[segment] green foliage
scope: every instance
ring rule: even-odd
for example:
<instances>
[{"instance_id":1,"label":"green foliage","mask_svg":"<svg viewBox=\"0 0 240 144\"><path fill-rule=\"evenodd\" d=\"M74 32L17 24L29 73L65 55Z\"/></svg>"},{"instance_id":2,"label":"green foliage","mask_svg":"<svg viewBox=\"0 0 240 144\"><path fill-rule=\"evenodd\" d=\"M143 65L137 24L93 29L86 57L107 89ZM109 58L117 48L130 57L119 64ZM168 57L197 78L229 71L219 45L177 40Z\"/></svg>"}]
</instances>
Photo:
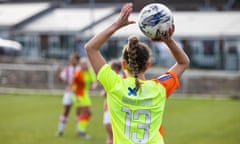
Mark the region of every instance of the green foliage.
<instances>
[{"instance_id":1,"label":"green foliage","mask_svg":"<svg viewBox=\"0 0 240 144\"><path fill-rule=\"evenodd\" d=\"M76 136L75 115L75 111L73 107L63 137L56 137L55 135L57 128L59 116L62 111L61 96L31 95L23 95L19 94L15 95L2 95L0 97L0 143L13 144L62 144L71 143L94 144L105 144L105 129L102 123L103 107L103 97L98 96L92 97L93 105L93 114L88 131L92 138L91 140L82 140ZM240 107L240 100L221 99L223 100L215 99L204 99L182 98L183 99L170 98L167 103L164 118L165 139L167 144L238 144L240 140L240 115L239 111Z\"/></svg>"}]
</instances>

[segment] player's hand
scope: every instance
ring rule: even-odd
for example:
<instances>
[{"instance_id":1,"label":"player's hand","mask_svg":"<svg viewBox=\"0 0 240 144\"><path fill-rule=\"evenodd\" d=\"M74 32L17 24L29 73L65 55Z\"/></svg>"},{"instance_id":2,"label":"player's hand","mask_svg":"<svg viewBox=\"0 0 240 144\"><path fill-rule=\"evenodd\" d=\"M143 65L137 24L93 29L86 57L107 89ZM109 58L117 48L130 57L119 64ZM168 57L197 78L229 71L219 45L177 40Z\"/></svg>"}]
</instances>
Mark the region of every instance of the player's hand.
<instances>
[{"instance_id":1,"label":"player's hand","mask_svg":"<svg viewBox=\"0 0 240 144\"><path fill-rule=\"evenodd\" d=\"M131 20L129 20L129 17L133 9L133 4L131 3L126 3L122 8L118 18L115 23L115 25L119 28L123 27L127 25L135 23L135 21Z\"/></svg>"},{"instance_id":2,"label":"player's hand","mask_svg":"<svg viewBox=\"0 0 240 144\"><path fill-rule=\"evenodd\" d=\"M160 42L158 41L167 42L170 40L171 40L173 34L175 30L175 25L173 24L168 30L161 34L160 35L158 38L151 39L153 40L151 41Z\"/></svg>"}]
</instances>

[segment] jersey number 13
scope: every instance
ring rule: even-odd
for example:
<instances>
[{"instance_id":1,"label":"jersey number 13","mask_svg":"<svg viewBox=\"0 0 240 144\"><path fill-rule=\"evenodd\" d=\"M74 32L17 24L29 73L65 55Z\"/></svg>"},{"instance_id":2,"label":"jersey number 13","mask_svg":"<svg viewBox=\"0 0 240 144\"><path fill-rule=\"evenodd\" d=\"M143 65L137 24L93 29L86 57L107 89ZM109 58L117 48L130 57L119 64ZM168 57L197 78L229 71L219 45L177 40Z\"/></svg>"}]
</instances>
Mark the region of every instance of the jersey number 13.
<instances>
[{"instance_id":1,"label":"jersey number 13","mask_svg":"<svg viewBox=\"0 0 240 144\"><path fill-rule=\"evenodd\" d=\"M149 110L145 110L141 109L137 110L134 111L128 108L124 107L122 107L122 112L124 112L126 113L125 120L125 128L124 132L126 137L129 139L131 138L131 140L135 143L144 143L148 142L149 136L149 128L151 120L151 112ZM138 137L138 132L136 131L131 131L131 125L132 121L137 120L135 121L139 120L140 115L144 115L145 119L143 123L138 123L137 125L137 129L141 130L139 131L143 130L143 135Z\"/></svg>"}]
</instances>

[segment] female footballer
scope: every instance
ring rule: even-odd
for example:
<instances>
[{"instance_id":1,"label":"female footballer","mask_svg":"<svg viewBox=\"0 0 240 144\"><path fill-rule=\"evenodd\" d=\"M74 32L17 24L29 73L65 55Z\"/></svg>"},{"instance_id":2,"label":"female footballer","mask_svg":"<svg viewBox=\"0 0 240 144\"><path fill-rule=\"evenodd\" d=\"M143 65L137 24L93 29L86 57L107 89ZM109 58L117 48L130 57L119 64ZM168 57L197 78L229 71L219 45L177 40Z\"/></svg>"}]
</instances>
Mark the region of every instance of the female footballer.
<instances>
[{"instance_id":1,"label":"female footballer","mask_svg":"<svg viewBox=\"0 0 240 144\"><path fill-rule=\"evenodd\" d=\"M179 87L179 79L189 64L189 59L183 50L177 46L176 42L172 37L174 30L174 25L167 31L165 36L160 36L158 40L162 41L167 45L176 61L176 64L171 67L166 73L155 79L146 81L144 73L151 66L151 59L150 61L151 53L150 48L145 44L139 41L137 37L133 36L129 37L128 42L123 48L122 57L122 65L127 77L124 79L112 70L99 51L101 47L112 35L115 32L119 29L135 22L128 19L132 11L133 7L132 3L127 3L122 8L118 18L101 32L88 41L85 47L90 61L97 75L97 78L108 93L107 101L108 99L108 106L110 113L110 117L112 125L114 144L162 144L164 143L162 135L158 133L160 126L161 128L165 102L168 96Z\"/></svg>"},{"instance_id":2,"label":"female footballer","mask_svg":"<svg viewBox=\"0 0 240 144\"><path fill-rule=\"evenodd\" d=\"M72 98L73 92L71 86L73 79L74 72L80 68L79 65L80 56L76 53L72 53L69 57L69 64L60 72L59 77L60 80L66 83L66 86L64 94L62 101L64 108L59 120L57 136L62 136L64 131L65 126L67 121L68 115L69 115L72 104Z\"/></svg>"},{"instance_id":3,"label":"female footballer","mask_svg":"<svg viewBox=\"0 0 240 144\"><path fill-rule=\"evenodd\" d=\"M72 88L74 93L73 100L74 106L76 107L77 117L78 136L82 138L89 139L90 137L91 136L86 133L86 130L88 126L91 114L91 100L89 94L89 88L96 89L97 87L96 77L94 71L90 68L88 60L85 58L81 58L80 63L80 69L74 73L74 76L72 84Z\"/></svg>"}]
</instances>

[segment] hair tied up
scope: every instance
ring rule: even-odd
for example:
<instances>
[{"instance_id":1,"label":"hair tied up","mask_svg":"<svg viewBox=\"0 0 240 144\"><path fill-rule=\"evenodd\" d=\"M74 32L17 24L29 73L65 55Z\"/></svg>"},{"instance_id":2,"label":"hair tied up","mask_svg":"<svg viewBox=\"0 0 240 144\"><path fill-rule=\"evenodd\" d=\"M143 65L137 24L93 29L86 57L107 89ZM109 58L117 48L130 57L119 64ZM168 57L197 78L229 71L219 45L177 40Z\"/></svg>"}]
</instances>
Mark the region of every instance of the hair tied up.
<instances>
[{"instance_id":1,"label":"hair tied up","mask_svg":"<svg viewBox=\"0 0 240 144\"><path fill-rule=\"evenodd\" d=\"M134 48L137 47L139 41L138 37L134 36L130 36L128 39L128 44L130 48Z\"/></svg>"}]
</instances>

